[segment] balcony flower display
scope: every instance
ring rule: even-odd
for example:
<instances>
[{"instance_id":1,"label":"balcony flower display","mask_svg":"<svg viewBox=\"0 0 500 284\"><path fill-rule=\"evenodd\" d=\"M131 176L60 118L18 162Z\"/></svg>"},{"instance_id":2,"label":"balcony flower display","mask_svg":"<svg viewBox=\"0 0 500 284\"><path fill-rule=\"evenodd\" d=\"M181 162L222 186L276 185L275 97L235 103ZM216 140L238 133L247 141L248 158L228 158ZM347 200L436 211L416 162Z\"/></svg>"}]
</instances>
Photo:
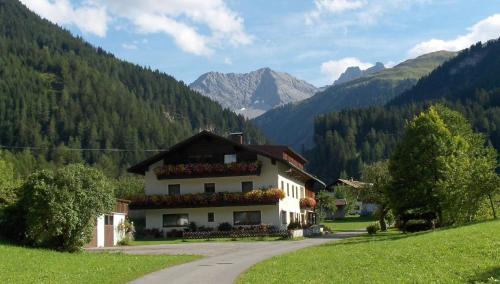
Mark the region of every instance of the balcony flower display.
<instances>
[{"instance_id":1,"label":"balcony flower display","mask_svg":"<svg viewBox=\"0 0 500 284\"><path fill-rule=\"evenodd\" d=\"M284 198L285 196L284 192L280 189L269 189L263 190L257 189L246 193L236 192L220 192L211 194L201 193L178 195L161 195L141 196L133 197L130 206L131 209L158 208L183 208L206 207L249 205L267 205L276 204L279 200Z\"/></svg>"},{"instance_id":2,"label":"balcony flower display","mask_svg":"<svg viewBox=\"0 0 500 284\"><path fill-rule=\"evenodd\" d=\"M303 209L314 209L316 207L317 203L315 199L309 197L305 197L300 199L300 208Z\"/></svg>"},{"instance_id":3,"label":"balcony flower display","mask_svg":"<svg viewBox=\"0 0 500 284\"><path fill-rule=\"evenodd\" d=\"M249 175L259 175L262 165L260 161L254 162L244 162L224 164L195 163L191 164L166 165L157 167L153 170L159 179L166 178L182 178L203 177L226 176Z\"/></svg>"}]
</instances>

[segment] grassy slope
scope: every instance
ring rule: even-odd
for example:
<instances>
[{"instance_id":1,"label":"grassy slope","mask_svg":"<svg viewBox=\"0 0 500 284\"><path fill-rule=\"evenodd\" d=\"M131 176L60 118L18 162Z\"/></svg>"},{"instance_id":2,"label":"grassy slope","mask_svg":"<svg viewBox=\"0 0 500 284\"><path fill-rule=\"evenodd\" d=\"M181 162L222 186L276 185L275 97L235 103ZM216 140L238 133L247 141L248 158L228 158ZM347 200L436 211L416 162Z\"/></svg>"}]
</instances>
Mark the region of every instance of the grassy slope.
<instances>
[{"instance_id":1,"label":"grassy slope","mask_svg":"<svg viewBox=\"0 0 500 284\"><path fill-rule=\"evenodd\" d=\"M23 248L0 243L0 283L124 283L151 272L170 266L183 263L197 259L197 256L144 255L140 256L115 253L64 253L40 249Z\"/></svg>"},{"instance_id":2,"label":"grassy slope","mask_svg":"<svg viewBox=\"0 0 500 284\"><path fill-rule=\"evenodd\" d=\"M240 279L240 283L432 283L458 283L480 281L484 281L491 276L500 280L500 220L482 223L461 227L407 235L395 232L384 234L380 234L374 237L364 236L344 241L301 250L283 256L275 257L253 267Z\"/></svg>"},{"instance_id":3,"label":"grassy slope","mask_svg":"<svg viewBox=\"0 0 500 284\"><path fill-rule=\"evenodd\" d=\"M342 219L331 221L326 220L321 223L327 226L335 232L341 232L357 230L366 229L366 227L376 221L373 217L369 216L369 217L348 216Z\"/></svg>"}]
</instances>

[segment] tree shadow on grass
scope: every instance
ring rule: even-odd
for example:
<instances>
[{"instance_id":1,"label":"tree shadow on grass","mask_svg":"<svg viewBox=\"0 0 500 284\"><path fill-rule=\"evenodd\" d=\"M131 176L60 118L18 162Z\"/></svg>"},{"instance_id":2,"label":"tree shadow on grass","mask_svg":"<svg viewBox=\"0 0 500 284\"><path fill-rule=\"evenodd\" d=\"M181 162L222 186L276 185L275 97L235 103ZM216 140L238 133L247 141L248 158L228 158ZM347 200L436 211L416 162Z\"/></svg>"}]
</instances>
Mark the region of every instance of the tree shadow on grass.
<instances>
[{"instance_id":1,"label":"tree shadow on grass","mask_svg":"<svg viewBox=\"0 0 500 284\"><path fill-rule=\"evenodd\" d=\"M498 283L500 280L500 266L495 266L497 267L492 267L475 275L469 279L468 283Z\"/></svg>"}]
</instances>

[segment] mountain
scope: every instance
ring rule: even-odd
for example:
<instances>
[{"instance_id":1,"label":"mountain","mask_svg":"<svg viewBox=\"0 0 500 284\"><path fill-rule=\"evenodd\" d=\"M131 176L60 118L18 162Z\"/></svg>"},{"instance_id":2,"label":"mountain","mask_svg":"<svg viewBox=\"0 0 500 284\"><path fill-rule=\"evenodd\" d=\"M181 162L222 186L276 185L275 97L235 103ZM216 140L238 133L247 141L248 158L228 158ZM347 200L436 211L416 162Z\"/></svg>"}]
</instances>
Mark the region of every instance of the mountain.
<instances>
[{"instance_id":1,"label":"mountain","mask_svg":"<svg viewBox=\"0 0 500 284\"><path fill-rule=\"evenodd\" d=\"M292 103L269 111L253 120L269 139L277 143L290 145L300 151L303 147L310 148L313 142L314 118L318 115L351 108L366 107L376 105L382 105L416 84L419 78L426 75L447 60L456 54L452 52L439 51L408 60L390 68L341 84L334 85L306 100L296 103Z\"/></svg>"},{"instance_id":2,"label":"mountain","mask_svg":"<svg viewBox=\"0 0 500 284\"><path fill-rule=\"evenodd\" d=\"M500 39L483 44L477 44L463 51L418 81L417 84L383 106L329 113L316 118L314 128L315 146L304 154L309 160L309 170L330 181L340 176L359 177L362 164L369 163L388 158L404 131L404 123L433 103L441 103L461 112L468 118L475 130L484 133L493 147L500 151Z\"/></svg>"},{"instance_id":3,"label":"mountain","mask_svg":"<svg viewBox=\"0 0 500 284\"><path fill-rule=\"evenodd\" d=\"M384 63L377 62L375 65L364 70L362 70L357 66L348 67L339 77L333 84L335 85L344 83L363 77L379 72L387 68L382 64Z\"/></svg>"},{"instance_id":4,"label":"mountain","mask_svg":"<svg viewBox=\"0 0 500 284\"><path fill-rule=\"evenodd\" d=\"M286 73L278 72L272 70L268 68L263 68L252 72L243 74L211 72L202 75L190 85L191 88L212 99L218 102L223 106L232 110L249 118L255 117L275 107L283 105L288 103L300 101L310 97L317 91L317 88L307 82L298 79Z\"/></svg>"},{"instance_id":5,"label":"mountain","mask_svg":"<svg viewBox=\"0 0 500 284\"><path fill-rule=\"evenodd\" d=\"M244 131L249 140L255 142L263 139L258 130L247 122L244 118L224 109L218 104L196 92L167 74L122 61L100 48L95 47L46 20L42 19L15 0L1 0L0 8L0 144L10 149L24 149L31 146L38 164L59 164L71 162L84 162L98 166L114 174L152 154L140 149L163 149L203 129L209 129L221 134L233 131ZM102 148L127 149L127 151L101 151ZM28 156L24 164L28 166L35 164ZM68 148L89 148L84 151L69 150Z\"/></svg>"}]
</instances>

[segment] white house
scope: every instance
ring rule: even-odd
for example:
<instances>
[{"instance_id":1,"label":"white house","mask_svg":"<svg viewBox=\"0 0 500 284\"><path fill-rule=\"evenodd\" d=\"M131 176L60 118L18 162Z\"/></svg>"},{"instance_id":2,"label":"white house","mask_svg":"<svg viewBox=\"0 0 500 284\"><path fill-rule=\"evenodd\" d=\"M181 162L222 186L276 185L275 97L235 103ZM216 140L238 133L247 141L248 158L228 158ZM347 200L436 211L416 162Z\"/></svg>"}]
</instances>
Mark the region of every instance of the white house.
<instances>
[{"instance_id":1,"label":"white house","mask_svg":"<svg viewBox=\"0 0 500 284\"><path fill-rule=\"evenodd\" d=\"M99 216L96 221L96 226L94 230L93 237L92 241L86 247L103 247L114 246L118 244L125 236L124 232L119 229L120 224L124 223L128 212L128 207L129 201L120 199L117 199L116 202L115 210L107 214Z\"/></svg>"},{"instance_id":2,"label":"white house","mask_svg":"<svg viewBox=\"0 0 500 284\"><path fill-rule=\"evenodd\" d=\"M304 170L305 159L290 148L278 145L244 145L241 133L232 134L229 138L222 137L207 131L203 131L175 145L170 149L146 160L128 169L129 172L144 175L146 197L142 200L131 201L131 210L136 209L144 210L146 228L167 231L173 229L181 230L191 222L195 222L199 226L216 228L220 223L227 222L234 226L258 225L264 224L284 229L291 222L314 223L316 218L313 208L315 204L313 188L316 184L324 188L324 183Z\"/></svg>"}]
</instances>

